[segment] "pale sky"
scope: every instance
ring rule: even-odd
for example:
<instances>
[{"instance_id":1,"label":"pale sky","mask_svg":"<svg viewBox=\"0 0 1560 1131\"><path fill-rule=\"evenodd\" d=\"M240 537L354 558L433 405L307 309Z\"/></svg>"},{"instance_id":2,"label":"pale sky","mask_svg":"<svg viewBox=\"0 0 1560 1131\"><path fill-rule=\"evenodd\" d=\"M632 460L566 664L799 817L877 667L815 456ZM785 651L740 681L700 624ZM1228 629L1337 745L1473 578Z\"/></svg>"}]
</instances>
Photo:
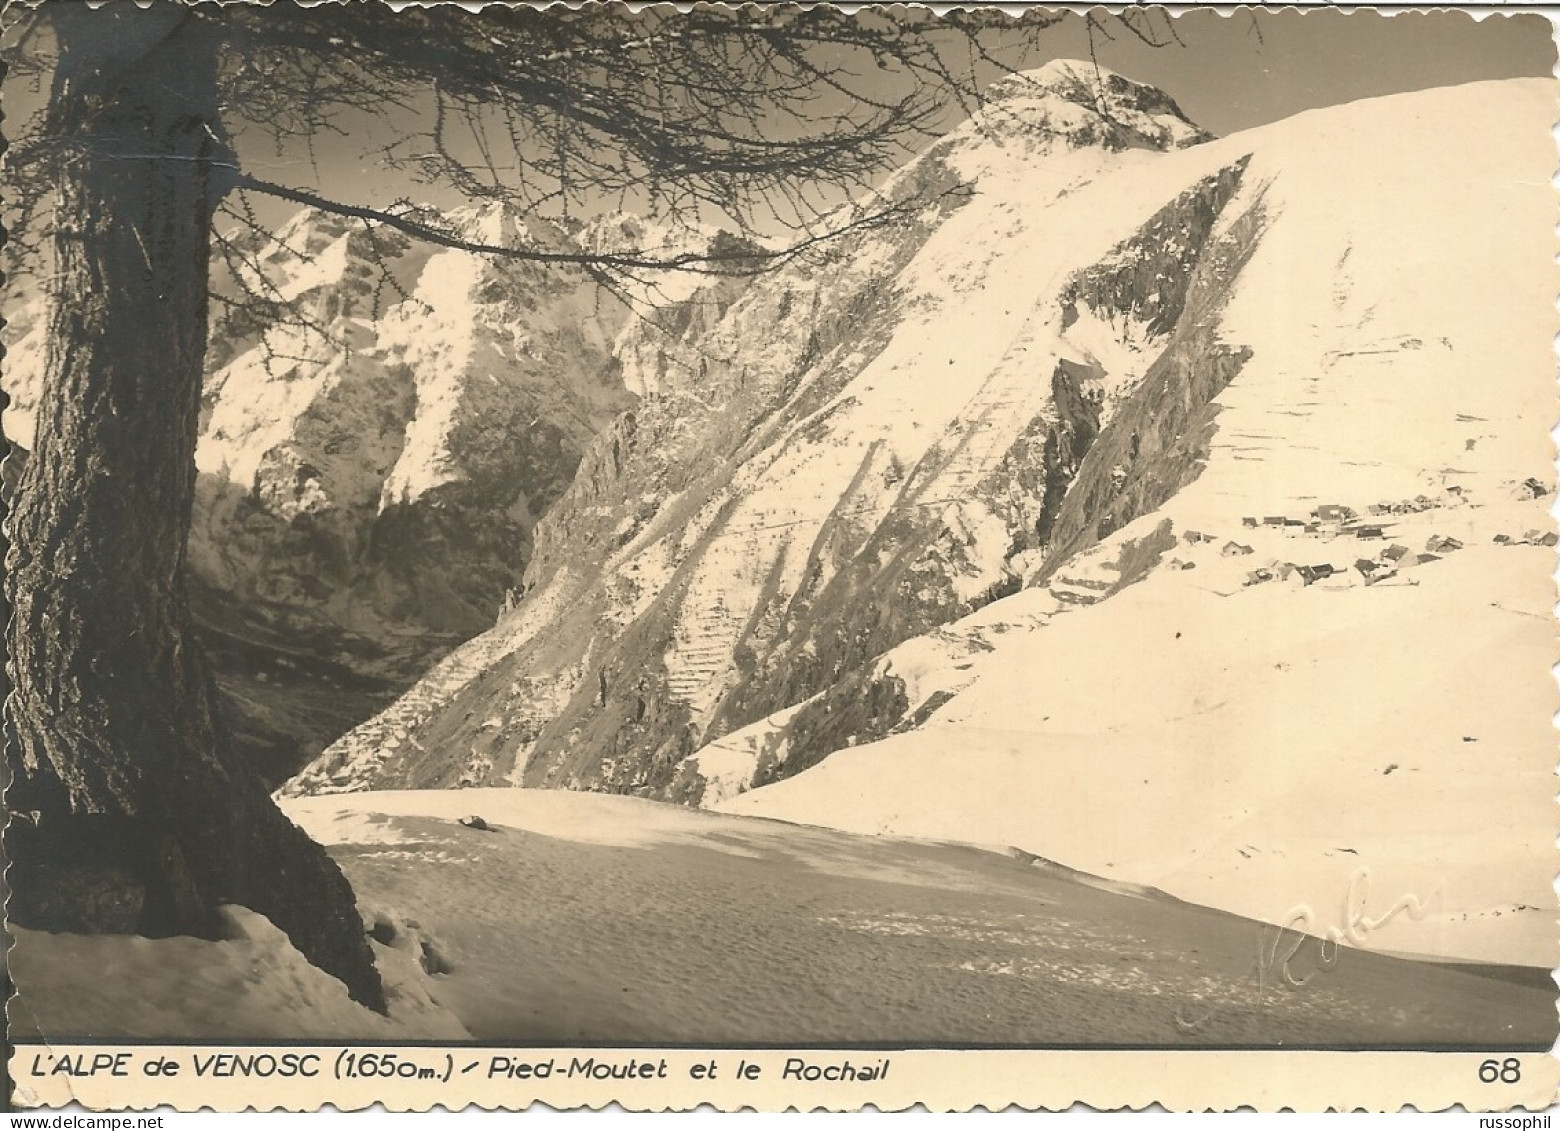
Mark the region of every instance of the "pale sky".
<instances>
[{"instance_id":1,"label":"pale sky","mask_svg":"<svg viewBox=\"0 0 1560 1131\"><path fill-rule=\"evenodd\" d=\"M1219 135L1285 118L1303 110L1399 92L1497 78L1552 75L1556 56L1549 19L1539 15L1493 16L1478 21L1463 12L1378 14L1373 12L1347 14L1334 10L1290 11L1223 16L1204 10L1177 18L1175 26L1185 45L1154 49L1119 34L1114 42L1097 44L1100 63L1131 78L1158 86L1172 96L1194 122ZM1058 57L1086 54L1089 43L1078 22L1055 30Z\"/></svg>"},{"instance_id":2,"label":"pale sky","mask_svg":"<svg viewBox=\"0 0 1560 1131\"><path fill-rule=\"evenodd\" d=\"M1204 10L1175 18L1180 43L1154 49L1117 28L1114 40L1095 35L1092 46L1101 65L1167 91L1193 121L1219 136L1274 121L1307 109L1393 93L1498 78L1551 75L1556 61L1550 20L1539 15L1473 17L1461 12L1378 14L1326 10L1243 13L1229 18ZM359 146L347 141L321 158L320 177L302 163L275 162L256 152L251 158L270 179L316 186L355 200L394 188L393 196L408 191L406 182L359 157L374 141ZM1091 42L1084 19L1073 15L1046 33L1041 53L1023 59L999 51L1013 65L1036 68L1051 59L1088 57ZM446 206L456 202L426 188L410 194Z\"/></svg>"}]
</instances>

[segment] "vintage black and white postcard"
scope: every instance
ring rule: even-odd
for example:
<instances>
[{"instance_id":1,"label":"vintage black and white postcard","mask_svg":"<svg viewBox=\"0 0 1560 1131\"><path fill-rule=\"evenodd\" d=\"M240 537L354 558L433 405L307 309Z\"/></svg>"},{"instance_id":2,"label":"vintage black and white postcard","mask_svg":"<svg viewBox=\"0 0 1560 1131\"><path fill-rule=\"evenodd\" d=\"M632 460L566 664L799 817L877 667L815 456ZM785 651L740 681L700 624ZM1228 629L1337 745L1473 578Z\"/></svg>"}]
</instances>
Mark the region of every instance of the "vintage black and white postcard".
<instances>
[{"instance_id":1,"label":"vintage black and white postcard","mask_svg":"<svg viewBox=\"0 0 1560 1131\"><path fill-rule=\"evenodd\" d=\"M73 4L5 10L5 387L10 1075L20 1107L627 1107L1065 1107L1536 1108L1556 1099L1556 551L1556 54L1548 18L1527 14L683 5Z\"/></svg>"}]
</instances>

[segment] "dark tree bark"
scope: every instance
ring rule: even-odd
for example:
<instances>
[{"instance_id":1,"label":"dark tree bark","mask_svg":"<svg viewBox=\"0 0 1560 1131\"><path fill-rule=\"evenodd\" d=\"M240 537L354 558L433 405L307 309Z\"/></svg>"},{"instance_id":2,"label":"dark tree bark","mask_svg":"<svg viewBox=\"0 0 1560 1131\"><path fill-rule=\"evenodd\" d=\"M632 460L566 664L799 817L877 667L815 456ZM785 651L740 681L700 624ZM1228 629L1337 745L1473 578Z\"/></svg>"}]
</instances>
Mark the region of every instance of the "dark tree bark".
<instances>
[{"instance_id":1,"label":"dark tree bark","mask_svg":"<svg viewBox=\"0 0 1560 1131\"><path fill-rule=\"evenodd\" d=\"M233 751L216 718L214 684L193 637L182 571L196 478L194 458L206 336L211 215L236 176L218 112L217 39L209 22L176 5L87 7L63 3L52 8L60 51L46 134L56 140L55 280L46 393L38 411L35 449L13 500L6 586L15 611L7 632L12 682L8 849L14 922L39 929L215 937L219 904L243 904L271 918L312 962L344 981L355 999L382 1010L383 994L349 884L323 851L285 818Z\"/></svg>"}]
</instances>

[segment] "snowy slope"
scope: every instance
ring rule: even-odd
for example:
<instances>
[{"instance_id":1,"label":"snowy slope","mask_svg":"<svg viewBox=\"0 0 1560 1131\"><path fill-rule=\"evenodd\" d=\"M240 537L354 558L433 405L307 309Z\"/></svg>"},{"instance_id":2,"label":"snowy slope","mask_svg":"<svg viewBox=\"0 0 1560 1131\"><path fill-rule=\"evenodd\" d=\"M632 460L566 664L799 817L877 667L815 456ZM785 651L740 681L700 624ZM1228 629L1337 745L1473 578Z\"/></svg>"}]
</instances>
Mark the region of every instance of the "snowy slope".
<instances>
[{"instance_id":1,"label":"snowy slope","mask_svg":"<svg viewBox=\"0 0 1560 1131\"><path fill-rule=\"evenodd\" d=\"M1219 320L1218 335L1252 354L1222 394L1203 472L1165 503L1029 588L948 629L990 645L968 671L946 662L934 677L957 690L918 731L838 753L804 774L726 802L735 811L859 830L1001 843L1267 921L1354 930L1348 941L1371 948L1554 966L1553 739L1553 551L1514 543L1551 528L1553 374L1551 84L1524 80L1425 92L1319 111L1203 147L1208 160L1251 152L1247 178L1263 183L1266 227ZM1067 579L1105 578L1150 547L1158 562L1145 581L1122 590L1070 588L1084 603L1057 604ZM727 736L725 746L770 750L785 743L783 725ZM1309 583L1284 565L1334 565L1339 575ZM1357 510L1354 523L1312 518L1327 503ZM1372 522L1383 527L1381 539L1357 537ZM1368 930L1399 904L1410 909ZM1412 551L1393 567L1391 546Z\"/></svg>"},{"instance_id":2,"label":"snowy slope","mask_svg":"<svg viewBox=\"0 0 1560 1131\"><path fill-rule=\"evenodd\" d=\"M225 906L220 912L224 937L216 942L187 937L153 939L120 935L62 935L7 927L14 943L6 957L17 993L7 1004L11 1032L18 1038L130 1038L176 1040L324 1040L354 1037L391 1041L470 1038L462 1022L429 995L425 973L403 948L374 943L376 960L386 992L388 1015L380 1015L349 998L345 985L310 964L283 933L261 915L241 906Z\"/></svg>"},{"instance_id":3,"label":"snowy slope","mask_svg":"<svg viewBox=\"0 0 1560 1131\"><path fill-rule=\"evenodd\" d=\"M13 1033L95 1038L459 1040L529 1044L912 1044L1212 1046L1548 1047L1556 1030L1552 990L1508 973L1405 961L1355 950L1329 960L1315 941L1283 948L1292 985L1273 963L1255 966L1253 938L1278 936L1248 921L1025 857L961 845L842 833L622 797L505 788L450 791L368 792L287 800L286 812L329 850L351 880L389 993L388 1018L352 1004L341 985L305 964L276 929L243 909L226 909L224 941L22 933L8 960L19 991L9 1007Z\"/></svg>"}]
</instances>

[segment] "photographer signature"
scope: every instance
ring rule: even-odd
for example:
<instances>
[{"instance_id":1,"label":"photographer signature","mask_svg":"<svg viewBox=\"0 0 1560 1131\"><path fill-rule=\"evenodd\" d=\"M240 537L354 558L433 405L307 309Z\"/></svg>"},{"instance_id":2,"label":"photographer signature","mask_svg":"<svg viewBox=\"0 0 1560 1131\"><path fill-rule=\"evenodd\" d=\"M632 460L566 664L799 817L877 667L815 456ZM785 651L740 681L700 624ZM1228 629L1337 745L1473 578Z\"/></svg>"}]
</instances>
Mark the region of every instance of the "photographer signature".
<instances>
[{"instance_id":1,"label":"photographer signature","mask_svg":"<svg viewBox=\"0 0 1560 1131\"><path fill-rule=\"evenodd\" d=\"M1341 923L1321 933L1316 932L1316 915L1308 904L1297 905L1274 926L1262 928L1257 938L1255 959L1258 1002L1274 978L1293 988L1299 988L1310 982L1317 974L1331 970L1338 960L1340 948L1344 943L1363 948L1370 936L1403 915L1413 921L1422 920L1428 911L1426 904L1413 894L1405 894L1378 916L1367 913L1372 876L1369 867L1360 866L1351 876L1345 897ZM1309 941L1318 941L1316 967L1302 976L1294 971L1294 962ZM1178 1009L1175 1020L1178 1028L1188 1031L1198 1028L1224 1008L1222 1004L1213 1007L1200 1017L1188 1018Z\"/></svg>"}]
</instances>

